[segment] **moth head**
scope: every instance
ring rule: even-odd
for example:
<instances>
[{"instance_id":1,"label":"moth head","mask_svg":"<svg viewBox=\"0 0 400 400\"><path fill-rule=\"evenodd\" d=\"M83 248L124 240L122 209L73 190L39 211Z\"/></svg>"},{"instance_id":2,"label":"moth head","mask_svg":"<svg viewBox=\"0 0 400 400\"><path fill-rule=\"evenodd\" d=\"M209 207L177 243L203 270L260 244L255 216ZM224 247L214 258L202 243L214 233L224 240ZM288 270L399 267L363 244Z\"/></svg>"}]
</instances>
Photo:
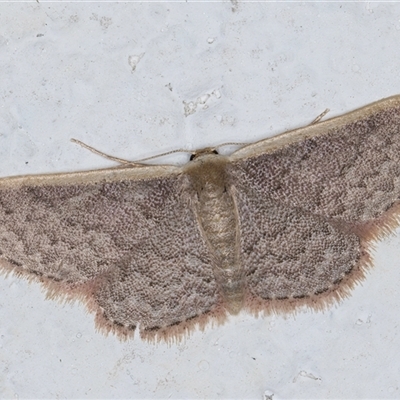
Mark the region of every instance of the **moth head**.
<instances>
[{"instance_id":1,"label":"moth head","mask_svg":"<svg viewBox=\"0 0 400 400\"><path fill-rule=\"evenodd\" d=\"M190 161L192 161L211 155L217 155L219 154L217 150L215 148L211 148L210 147L198 150L197 150L192 153L190 157Z\"/></svg>"}]
</instances>

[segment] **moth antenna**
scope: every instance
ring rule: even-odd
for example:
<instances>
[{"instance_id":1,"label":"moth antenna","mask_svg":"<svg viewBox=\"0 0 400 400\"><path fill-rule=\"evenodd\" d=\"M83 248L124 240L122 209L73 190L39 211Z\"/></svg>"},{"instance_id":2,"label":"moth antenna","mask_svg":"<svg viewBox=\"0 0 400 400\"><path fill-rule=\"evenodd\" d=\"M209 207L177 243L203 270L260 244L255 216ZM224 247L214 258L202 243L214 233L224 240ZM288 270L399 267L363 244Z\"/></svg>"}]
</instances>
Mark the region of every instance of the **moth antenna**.
<instances>
[{"instance_id":1,"label":"moth antenna","mask_svg":"<svg viewBox=\"0 0 400 400\"><path fill-rule=\"evenodd\" d=\"M143 166L142 161L146 161L167 155L174 153L181 152L185 152L194 153L190 151L185 149L180 149L174 150L156 155L148 157L135 161L131 161L112 156L111 156L96 149L76 139L72 138L71 141L79 145L95 154L99 155L104 158L117 162L124 165L133 166Z\"/></svg>"},{"instance_id":2,"label":"moth antenna","mask_svg":"<svg viewBox=\"0 0 400 400\"><path fill-rule=\"evenodd\" d=\"M77 144L90 151L95 154L99 155L104 158L126 165L134 165L138 163L122 159L117 157L111 156L96 149L76 139L72 138L71 141L72 142Z\"/></svg>"},{"instance_id":3,"label":"moth antenna","mask_svg":"<svg viewBox=\"0 0 400 400\"><path fill-rule=\"evenodd\" d=\"M177 149L175 150L174 150L163 153L148 157L138 160L138 162L147 161L153 159L171 154L181 152L188 153L192 153L194 152L186 149Z\"/></svg>"},{"instance_id":4,"label":"moth antenna","mask_svg":"<svg viewBox=\"0 0 400 400\"><path fill-rule=\"evenodd\" d=\"M309 125L313 125L318 123L330 110L330 109L326 108L328 109L326 109L313 120Z\"/></svg>"},{"instance_id":5,"label":"moth antenna","mask_svg":"<svg viewBox=\"0 0 400 400\"><path fill-rule=\"evenodd\" d=\"M252 143L242 142L225 142L227 143L223 143L215 147L215 149L225 146L233 145L238 146L246 146Z\"/></svg>"}]
</instances>

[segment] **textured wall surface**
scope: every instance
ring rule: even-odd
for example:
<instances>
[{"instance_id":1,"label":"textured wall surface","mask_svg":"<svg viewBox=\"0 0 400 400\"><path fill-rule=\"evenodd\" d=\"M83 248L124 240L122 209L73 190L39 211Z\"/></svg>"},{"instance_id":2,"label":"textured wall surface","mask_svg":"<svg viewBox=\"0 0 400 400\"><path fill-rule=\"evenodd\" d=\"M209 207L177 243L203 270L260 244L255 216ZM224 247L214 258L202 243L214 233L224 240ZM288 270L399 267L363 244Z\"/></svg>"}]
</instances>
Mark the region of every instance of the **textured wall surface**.
<instances>
[{"instance_id":1,"label":"textured wall surface","mask_svg":"<svg viewBox=\"0 0 400 400\"><path fill-rule=\"evenodd\" d=\"M109 154L126 159L139 159L179 148L195 149L227 142L249 142L308 124L327 107L331 118L384 97L400 93L400 76L398 72L398 44L400 37L400 4L385 3L190 3L51 3L41 2L3 4L0 19L0 95L0 176L85 170L116 165L69 142L74 137ZM46 299L39 285L10 276L0 277L0 397L6 398L267 398L273 394L273 400L288 398L400 398L399 324L400 236L392 235L377 246L373 266L363 284L357 287L350 298L322 313L302 310L296 315L255 318L242 313L220 326L198 331L179 344L150 344L137 338L127 342L95 332L93 318L81 304L64 304ZM188 155L176 154L152 161L184 163Z\"/></svg>"}]
</instances>

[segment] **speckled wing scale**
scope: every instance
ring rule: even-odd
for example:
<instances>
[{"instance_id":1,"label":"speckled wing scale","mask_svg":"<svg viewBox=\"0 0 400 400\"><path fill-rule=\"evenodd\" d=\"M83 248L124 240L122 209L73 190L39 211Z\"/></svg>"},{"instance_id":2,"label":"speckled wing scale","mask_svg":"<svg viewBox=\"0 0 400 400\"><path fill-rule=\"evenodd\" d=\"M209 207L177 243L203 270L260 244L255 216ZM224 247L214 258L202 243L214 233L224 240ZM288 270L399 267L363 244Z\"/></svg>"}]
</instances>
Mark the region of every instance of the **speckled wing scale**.
<instances>
[{"instance_id":1,"label":"speckled wing scale","mask_svg":"<svg viewBox=\"0 0 400 400\"><path fill-rule=\"evenodd\" d=\"M222 313L218 290L213 274L209 252L198 228L188 195L182 190L188 183L188 179L175 167L146 167L138 169L114 169L72 174L36 176L4 179L0 184L0 237L1 265L7 271L11 270L23 276L38 278L53 296L82 299L96 314L97 325L107 331L112 330L124 337L133 333L139 323L142 337L164 337L167 327L170 334L184 333L194 320L201 323L211 315L217 316Z\"/></svg>"},{"instance_id":2,"label":"speckled wing scale","mask_svg":"<svg viewBox=\"0 0 400 400\"><path fill-rule=\"evenodd\" d=\"M249 145L226 157L218 155L207 149L197 152L193 160L183 167L163 166L147 166L62 174L5 178L0 181L0 264L2 270L41 281L51 296L83 300L96 315L97 326L106 331L113 331L121 337L129 337L139 326L140 336L149 339L172 339L180 337L196 325L202 327L210 320L222 322L229 313L237 313L243 308L251 312L289 311L303 304L319 309L349 294L355 283L363 278L365 268L371 264L370 245L398 225L400 189L400 95L373 104L351 113Z\"/></svg>"},{"instance_id":3,"label":"speckled wing scale","mask_svg":"<svg viewBox=\"0 0 400 400\"><path fill-rule=\"evenodd\" d=\"M245 303L250 310L281 309L286 310L302 304L306 304L318 309L349 294L355 283L364 277L364 270L371 262L369 251L372 241L379 239L398 225L400 189L400 95L378 102L340 117L290 132L249 146L238 151L231 156L228 173L239 197L239 210L241 225L241 252L248 293Z\"/></svg>"}]
</instances>

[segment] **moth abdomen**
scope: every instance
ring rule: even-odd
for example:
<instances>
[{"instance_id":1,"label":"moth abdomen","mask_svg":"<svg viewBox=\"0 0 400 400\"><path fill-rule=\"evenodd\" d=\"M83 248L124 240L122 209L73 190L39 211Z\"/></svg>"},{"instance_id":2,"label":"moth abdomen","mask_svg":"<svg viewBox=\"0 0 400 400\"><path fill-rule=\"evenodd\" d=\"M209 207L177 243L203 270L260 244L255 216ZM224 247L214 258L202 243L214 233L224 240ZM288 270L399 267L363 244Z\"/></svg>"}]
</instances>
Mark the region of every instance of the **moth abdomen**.
<instances>
[{"instance_id":1,"label":"moth abdomen","mask_svg":"<svg viewBox=\"0 0 400 400\"><path fill-rule=\"evenodd\" d=\"M245 287L239 256L239 231L236 205L226 178L225 168L227 164L227 158L211 152L203 152L189 164L187 168L197 199L195 207L201 231L212 255L214 275L219 284L226 308L231 314L237 314L242 307Z\"/></svg>"}]
</instances>

